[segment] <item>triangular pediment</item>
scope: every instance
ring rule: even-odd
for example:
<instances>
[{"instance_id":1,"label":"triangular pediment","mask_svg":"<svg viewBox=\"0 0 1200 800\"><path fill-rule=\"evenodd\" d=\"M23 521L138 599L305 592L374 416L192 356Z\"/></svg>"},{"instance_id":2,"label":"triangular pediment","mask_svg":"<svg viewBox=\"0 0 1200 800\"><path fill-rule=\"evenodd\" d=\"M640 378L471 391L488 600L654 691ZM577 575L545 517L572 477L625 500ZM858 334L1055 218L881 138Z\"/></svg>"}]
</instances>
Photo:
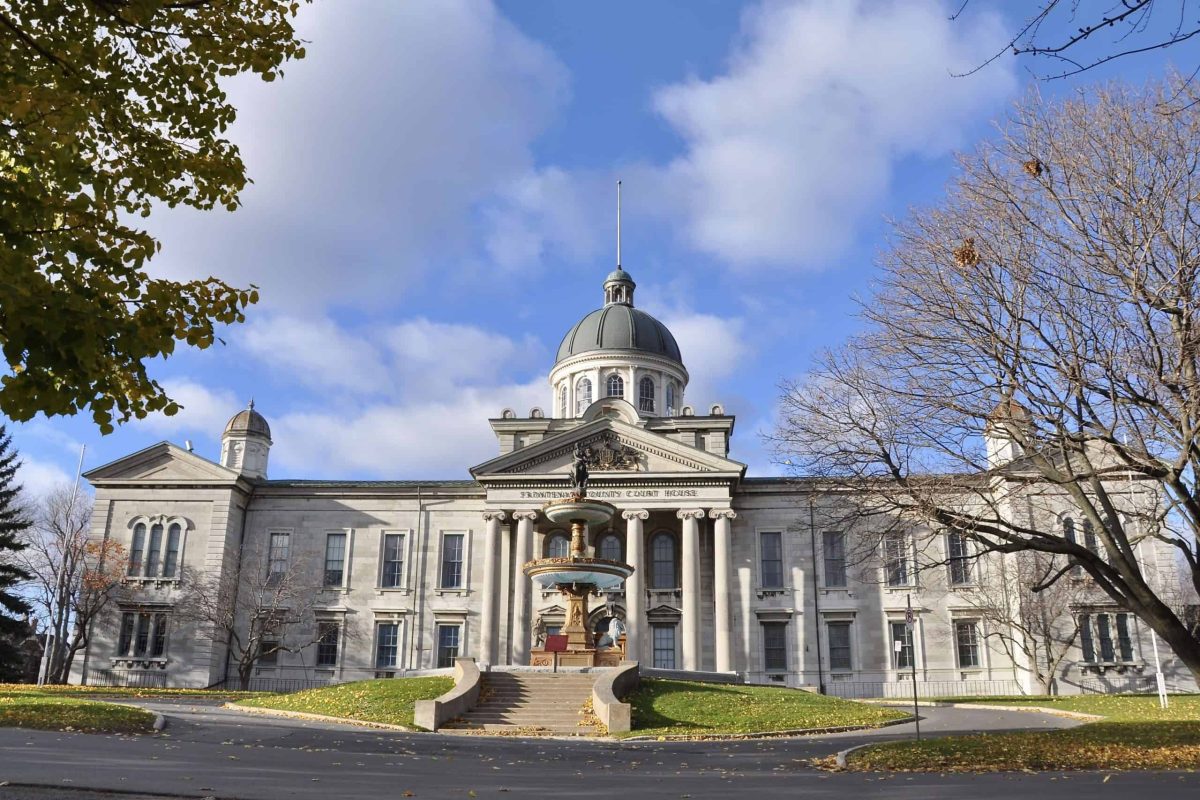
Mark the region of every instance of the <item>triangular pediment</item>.
<instances>
[{"instance_id":1,"label":"triangular pediment","mask_svg":"<svg viewBox=\"0 0 1200 800\"><path fill-rule=\"evenodd\" d=\"M162 442L89 471L82 476L95 486L110 483L189 483L233 483L239 478L239 473L168 442Z\"/></svg>"},{"instance_id":2,"label":"triangular pediment","mask_svg":"<svg viewBox=\"0 0 1200 800\"><path fill-rule=\"evenodd\" d=\"M484 481L489 477L547 476L565 474L570 470L577 446L583 445L595 456L590 474L594 480L642 475L685 474L717 474L735 477L745 474L744 464L674 440L666 436L617 419L601 418L558 434L476 466L470 472L477 480Z\"/></svg>"}]
</instances>

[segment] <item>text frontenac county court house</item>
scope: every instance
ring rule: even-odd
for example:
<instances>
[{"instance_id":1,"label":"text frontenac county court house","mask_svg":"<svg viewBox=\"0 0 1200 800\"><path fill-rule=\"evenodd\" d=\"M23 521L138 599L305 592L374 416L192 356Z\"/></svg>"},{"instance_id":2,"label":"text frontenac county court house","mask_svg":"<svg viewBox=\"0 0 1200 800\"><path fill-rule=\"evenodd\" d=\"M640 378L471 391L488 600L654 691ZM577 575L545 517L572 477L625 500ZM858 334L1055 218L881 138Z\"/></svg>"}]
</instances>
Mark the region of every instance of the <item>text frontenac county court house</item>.
<instances>
[{"instance_id":1,"label":"text frontenac county court house","mask_svg":"<svg viewBox=\"0 0 1200 800\"><path fill-rule=\"evenodd\" d=\"M589 496L615 504L620 511L605 529L589 531L595 556L626 562L636 568L622 590L592 599L590 625L600 634L614 616L625 620L625 657L657 669L737 673L748 682L809 686L844 694L882 694L912 678L939 683L938 694L1036 690L1024 655L1005 645L1006 623L978 601L997 572L961 538L941 537L934 544L935 569L918 569L914 541L892 538L871 562L854 559L847 532L821 525L823 507L848 500L803 479L748 477L745 466L729 456L735 420L718 405L700 409L687 405L688 370L668 327L634 306L634 280L619 267L604 282L604 303L566 332L550 374L551 410L503 411L491 423L500 447L496 458L470 468L471 480L278 480L267 477L271 430L253 407L233 415L224 432L217 462L165 441L87 473L97 492L92 536L120 540L127 555L126 590L75 665L75 680L164 675L166 685L204 687L234 676L225 635L205 634L205 626L183 623L178 607L184 576L233 575L247 592L284 576L311 584L311 620L275 634L310 643L295 653L280 652L255 664L255 677L339 682L447 667L456 656L472 656L482 665L528 665L531 651L565 623L560 594L534 586L520 569L531 558L566 554L568 535L539 514L543 503L568 494L567 474L579 444L592 455ZM1099 597L1099 603L1062 609L1064 620L1081 625L1071 656L1060 667L1061 690L1153 674L1149 630ZM1149 572L1169 570L1170 557L1148 543L1143 554ZM904 621L910 599L916 618L910 633Z\"/></svg>"}]
</instances>

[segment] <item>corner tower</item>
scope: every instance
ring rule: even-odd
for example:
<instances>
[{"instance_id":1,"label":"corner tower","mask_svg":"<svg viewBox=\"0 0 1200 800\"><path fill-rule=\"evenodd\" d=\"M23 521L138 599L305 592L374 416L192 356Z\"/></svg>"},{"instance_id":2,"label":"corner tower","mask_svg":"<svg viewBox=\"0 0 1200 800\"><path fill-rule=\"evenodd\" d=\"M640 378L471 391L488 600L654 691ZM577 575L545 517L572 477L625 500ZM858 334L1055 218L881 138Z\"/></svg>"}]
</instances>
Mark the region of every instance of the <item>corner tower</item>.
<instances>
[{"instance_id":1,"label":"corner tower","mask_svg":"<svg viewBox=\"0 0 1200 800\"><path fill-rule=\"evenodd\" d=\"M221 441L221 465L237 471L246 477L262 479L266 478L269 452L272 442L269 427L264 417L255 410L253 399L246 408L234 415L226 425Z\"/></svg>"}]
</instances>

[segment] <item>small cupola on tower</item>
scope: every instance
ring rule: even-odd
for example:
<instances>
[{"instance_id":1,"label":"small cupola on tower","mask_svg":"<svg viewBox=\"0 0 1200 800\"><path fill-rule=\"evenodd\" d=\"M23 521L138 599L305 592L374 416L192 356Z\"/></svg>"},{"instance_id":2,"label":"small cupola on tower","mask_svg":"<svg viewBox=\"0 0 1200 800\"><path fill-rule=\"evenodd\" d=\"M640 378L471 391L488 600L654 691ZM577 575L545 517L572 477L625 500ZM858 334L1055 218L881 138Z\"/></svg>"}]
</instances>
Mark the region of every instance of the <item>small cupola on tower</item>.
<instances>
[{"instance_id":1,"label":"small cupola on tower","mask_svg":"<svg viewBox=\"0 0 1200 800\"><path fill-rule=\"evenodd\" d=\"M256 410L252 399L247 408L234 415L226 425L221 441L221 465L237 471L246 477L262 479L266 479L269 451L272 442L269 427L264 417Z\"/></svg>"},{"instance_id":2,"label":"small cupola on tower","mask_svg":"<svg viewBox=\"0 0 1200 800\"><path fill-rule=\"evenodd\" d=\"M1033 423L1029 410L1010 396L1001 401L988 416L985 423L984 436L988 468L995 469L1010 463L1023 455L1023 449L1018 440L1025 437Z\"/></svg>"},{"instance_id":3,"label":"small cupola on tower","mask_svg":"<svg viewBox=\"0 0 1200 800\"><path fill-rule=\"evenodd\" d=\"M605 305L621 304L633 307L633 295L636 285L631 276L618 265L617 269L611 272L606 279L604 285Z\"/></svg>"}]
</instances>

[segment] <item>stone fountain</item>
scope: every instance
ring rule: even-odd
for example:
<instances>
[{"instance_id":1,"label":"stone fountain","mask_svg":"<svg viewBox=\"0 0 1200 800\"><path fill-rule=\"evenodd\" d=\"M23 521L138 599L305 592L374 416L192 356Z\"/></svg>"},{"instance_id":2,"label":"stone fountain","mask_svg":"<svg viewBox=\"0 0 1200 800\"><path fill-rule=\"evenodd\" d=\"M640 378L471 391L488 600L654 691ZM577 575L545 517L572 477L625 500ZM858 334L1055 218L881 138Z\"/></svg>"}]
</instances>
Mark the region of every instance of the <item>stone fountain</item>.
<instances>
[{"instance_id":1,"label":"stone fountain","mask_svg":"<svg viewBox=\"0 0 1200 800\"><path fill-rule=\"evenodd\" d=\"M607 523L618 510L612 504L586 497L589 452L581 446L576 450L571 473L573 493L570 497L547 502L541 510L552 522L569 524L572 533L568 556L536 559L523 565L523 572L544 589L553 587L562 593L566 607L566 622L561 631L566 638L565 649L534 649L531 654L532 666L606 666L619 664L622 656L619 650L597 651L588 623L588 600L591 594L618 589L635 569L626 563L587 556L587 533L590 525Z\"/></svg>"}]
</instances>

